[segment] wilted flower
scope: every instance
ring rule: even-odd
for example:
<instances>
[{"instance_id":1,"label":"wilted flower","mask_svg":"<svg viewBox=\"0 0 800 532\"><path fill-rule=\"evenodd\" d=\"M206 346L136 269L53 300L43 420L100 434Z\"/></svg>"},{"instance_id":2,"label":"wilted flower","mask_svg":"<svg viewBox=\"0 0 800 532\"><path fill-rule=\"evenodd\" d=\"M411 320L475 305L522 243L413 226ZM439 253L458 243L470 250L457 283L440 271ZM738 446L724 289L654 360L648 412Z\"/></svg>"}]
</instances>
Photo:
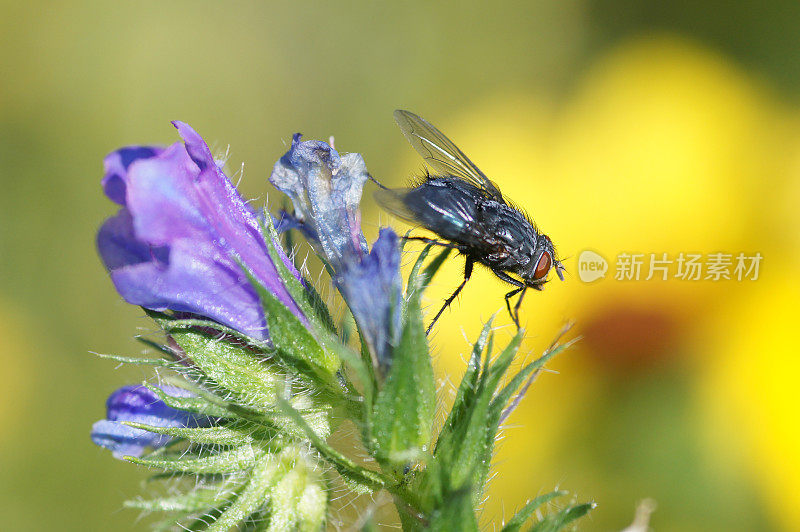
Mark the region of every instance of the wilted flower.
<instances>
[{"instance_id":1,"label":"wilted flower","mask_svg":"<svg viewBox=\"0 0 800 532\"><path fill-rule=\"evenodd\" d=\"M361 231L359 204L361 199L363 186L369 176L362 155L355 153L341 155L328 144L321 141L302 141L299 133L293 136L291 149L275 164L269 181L292 200L295 218L308 228L307 233L313 236L312 244L336 271L344 260L350 260L354 257L360 258L368 252L366 241Z\"/></svg>"},{"instance_id":2,"label":"wilted flower","mask_svg":"<svg viewBox=\"0 0 800 532\"><path fill-rule=\"evenodd\" d=\"M257 280L298 316L303 317L280 279L266 249L265 238L256 215L252 212L215 161L207 145L195 131L182 122L173 122L186 144L176 143L166 148L130 147L114 152L105 159L106 175L102 182L107 196L123 206L117 215L107 220L97 237L99 251L117 289L127 302L155 310L187 312L209 318L258 339L266 339L268 334L260 300L237 261L245 265ZM285 265L299 277L291 262L278 247Z\"/></svg>"},{"instance_id":3,"label":"wilted flower","mask_svg":"<svg viewBox=\"0 0 800 532\"><path fill-rule=\"evenodd\" d=\"M142 385L129 385L121 388L112 393L107 400L107 418L93 424L91 438L95 444L111 450L114 457L119 458L126 456L141 457L146 447L157 449L167 444L172 438L166 435L158 434L123 424L123 422L133 422L158 427L185 427L189 428L210 425L213 420L206 416L197 415L169 407L161 400L155 392ZM158 386L163 392L174 397L191 397L191 393L183 389L171 386Z\"/></svg>"},{"instance_id":4,"label":"wilted flower","mask_svg":"<svg viewBox=\"0 0 800 532\"><path fill-rule=\"evenodd\" d=\"M299 228L315 248L327 261L333 271L333 281L346 301L376 362L385 369L391 362L391 346L396 344L401 326L402 281L400 275L400 254L397 236L391 228L382 229L372 251L368 251L366 240L362 232L359 206L364 184L370 178L361 154L353 153L341 155L329 145L320 141L302 141L299 133L293 136L291 149L275 164L270 180L274 186L288 195L294 205L294 216L283 216L281 226Z\"/></svg>"}]
</instances>

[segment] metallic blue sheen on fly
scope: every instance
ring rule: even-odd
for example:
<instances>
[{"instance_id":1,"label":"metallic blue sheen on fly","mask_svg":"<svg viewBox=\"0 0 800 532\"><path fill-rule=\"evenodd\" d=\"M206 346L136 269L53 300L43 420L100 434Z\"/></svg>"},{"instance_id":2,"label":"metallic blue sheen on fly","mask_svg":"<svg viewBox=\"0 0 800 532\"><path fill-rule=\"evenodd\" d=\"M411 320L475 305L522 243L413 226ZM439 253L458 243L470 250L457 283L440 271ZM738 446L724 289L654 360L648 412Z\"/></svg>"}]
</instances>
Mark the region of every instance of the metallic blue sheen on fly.
<instances>
[{"instance_id":1,"label":"metallic blue sheen on fly","mask_svg":"<svg viewBox=\"0 0 800 532\"><path fill-rule=\"evenodd\" d=\"M434 126L420 117L407 111L397 110L393 116L410 143L436 173L428 173L409 188L389 189L378 183L381 188L376 194L376 199L384 208L403 219L417 224L439 235L443 240L414 237L408 238L458 250L466 259L463 281L445 302L428 327L428 331L461 291L471 276L474 263L485 264L496 276L516 287L505 295L506 306L515 323L519 328L519 309L527 287L541 290L552 268L563 281L563 265L557 258L553 243L546 235L542 234L529 218L504 198L497 186L470 161L462 151ZM521 294L512 311L510 299L517 294Z\"/></svg>"}]
</instances>

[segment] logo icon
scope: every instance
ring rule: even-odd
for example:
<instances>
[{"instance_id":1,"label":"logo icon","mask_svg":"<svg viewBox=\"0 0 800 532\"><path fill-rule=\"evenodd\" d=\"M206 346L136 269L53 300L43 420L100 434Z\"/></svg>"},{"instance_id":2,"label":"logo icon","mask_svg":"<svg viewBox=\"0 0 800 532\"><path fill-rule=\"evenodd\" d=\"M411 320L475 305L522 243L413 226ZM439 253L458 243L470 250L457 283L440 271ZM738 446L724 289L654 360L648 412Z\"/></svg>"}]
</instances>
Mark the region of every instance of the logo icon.
<instances>
[{"instance_id":1,"label":"logo icon","mask_svg":"<svg viewBox=\"0 0 800 532\"><path fill-rule=\"evenodd\" d=\"M586 283L590 283L605 277L605 275L608 270L608 263L604 257L593 251L589 250L583 250L578 257L578 272L580 280Z\"/></svg>"}]
</instances>

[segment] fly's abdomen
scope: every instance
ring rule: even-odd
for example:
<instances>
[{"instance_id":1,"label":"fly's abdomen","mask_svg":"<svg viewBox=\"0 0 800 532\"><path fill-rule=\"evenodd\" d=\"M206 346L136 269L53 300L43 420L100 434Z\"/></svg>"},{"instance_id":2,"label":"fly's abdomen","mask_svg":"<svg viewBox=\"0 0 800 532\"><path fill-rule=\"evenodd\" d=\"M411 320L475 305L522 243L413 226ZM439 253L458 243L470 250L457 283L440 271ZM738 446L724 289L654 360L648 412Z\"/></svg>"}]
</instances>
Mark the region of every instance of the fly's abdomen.
<instances>
[{"instance_id":1,"label":"fly's abdomen","mask_svg":"<svg viewBox=\"0 0 800 532\"><path fill-rule=\"evenodd\" d=\"M451 180L444 178L432 178L408 191L402 200L405 206L417 222L446 239L459 243L471 244L474 237L474 229L477 213L477 196L462 186L454 186Z\"/></svg>"}]
</instances>

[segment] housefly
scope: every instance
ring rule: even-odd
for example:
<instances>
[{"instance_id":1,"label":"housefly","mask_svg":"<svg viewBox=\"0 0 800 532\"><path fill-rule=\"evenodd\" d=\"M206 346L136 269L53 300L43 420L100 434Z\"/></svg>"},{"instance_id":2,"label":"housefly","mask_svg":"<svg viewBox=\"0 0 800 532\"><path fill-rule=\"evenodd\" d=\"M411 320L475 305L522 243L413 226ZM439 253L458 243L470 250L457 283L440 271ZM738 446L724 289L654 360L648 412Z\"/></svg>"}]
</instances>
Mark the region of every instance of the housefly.
<instances>
[{"instance_id":1,"label":"housefly","mask_svg":"<svg viewBox=\"0 0 800 532\"><path fill-rule=\"evenodd\" d=\"M505 198L495 184L451 141L429 122L408 111L396 110L393 116L407 139L435 173L428 172L408 188L390 189L378 184L382 188L376 192L376 199L385 209L401 218L421 226L437 234L441 239L414 237L408 238L455 249L465 256L464 279L440 309L428 327L427 333L447 307L453 302L470 278L475 263L483 264L502 280L515 287L505 295L507 309L515 324L519 327L519 309L527 288L542 290L552 268L563 282L564 266L557 258L554 246L549 237L541 233L532 220ZM519 297L512 309L510 300L518 293Z\"/></svg>"}]
</instances>

